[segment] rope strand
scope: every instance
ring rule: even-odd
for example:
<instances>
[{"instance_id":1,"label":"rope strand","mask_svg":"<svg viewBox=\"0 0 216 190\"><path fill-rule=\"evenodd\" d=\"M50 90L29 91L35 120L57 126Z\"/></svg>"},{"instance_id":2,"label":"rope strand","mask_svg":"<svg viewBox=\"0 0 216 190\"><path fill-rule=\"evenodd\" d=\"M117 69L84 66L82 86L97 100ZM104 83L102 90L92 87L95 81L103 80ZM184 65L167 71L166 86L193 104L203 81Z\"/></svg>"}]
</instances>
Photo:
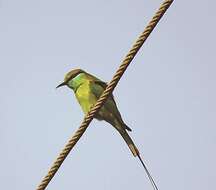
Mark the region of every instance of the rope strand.
<instances>
[{"instance_id":1,"label":"rope strand","mask_svg":"<svg viewBox=\"0 0 216 190\"><path fill-rule=\"evenodd\" d=\"M81 125L75 133L70 139L53 164L47 174L43 179L39 185L36 190L44 190L48 185L51 180L54 176L69 153L81 137L93 119L94 115L97 113L111 93L112 93L118 82L133 59L137 53L138 51L146 40L157 24L166 11L169 7L173 1L174 0L165 0L161 5L157 12L156 12L154 16L138 39L132 47L132 48L126 56L113 78L95 105L84 118L84 119Z\"/></svg>"}]
</instances>

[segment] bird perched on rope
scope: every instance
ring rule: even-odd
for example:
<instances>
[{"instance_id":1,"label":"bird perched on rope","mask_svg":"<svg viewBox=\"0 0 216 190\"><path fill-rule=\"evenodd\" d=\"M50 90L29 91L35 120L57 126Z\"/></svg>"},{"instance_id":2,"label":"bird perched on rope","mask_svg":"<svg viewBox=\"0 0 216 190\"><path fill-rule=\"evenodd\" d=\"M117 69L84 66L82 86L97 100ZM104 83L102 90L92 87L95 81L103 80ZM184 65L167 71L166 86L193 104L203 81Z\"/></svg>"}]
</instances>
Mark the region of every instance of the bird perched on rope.
<instances>
[{"instance_id":1,"label":"bird perched on rope","mask_svg":"<svg viewBox=\"0 0 216 190\"><path fill-rule=\"evenodd\" d=\"M75 69L66 74L63 82L55 88L63 86L67 86L74 91L76 97L84 113L87 114L101 96L107 85L107 84L96 77L80 69ZM130 150L135 157L138 156L155 190L159 190L158 189L155 183L143 161L140 156L138 149L135 145L133 141L127 132L131 130L124 122L118 109L115 100L112 94L106 101L99 111L96 115L95 118L99 120L104 120L112 125L120 134L123 138L127 144Z\"/></svg>"}]
</instances>

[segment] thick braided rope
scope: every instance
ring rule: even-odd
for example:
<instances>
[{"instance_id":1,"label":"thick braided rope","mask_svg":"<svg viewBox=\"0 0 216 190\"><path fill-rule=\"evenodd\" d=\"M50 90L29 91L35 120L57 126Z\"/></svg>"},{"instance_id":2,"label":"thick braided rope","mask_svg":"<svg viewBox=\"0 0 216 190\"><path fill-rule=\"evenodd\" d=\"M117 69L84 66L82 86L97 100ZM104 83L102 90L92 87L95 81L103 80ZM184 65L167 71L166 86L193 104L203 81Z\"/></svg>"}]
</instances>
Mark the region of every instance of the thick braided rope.
<instances>
[{"instance_id":1,"label":"thick braided rope","mask_svg":"<svg viewBox=\"0 0 216 190\"><path fill-rule=\"evenodd\" d=\"M125 58L109 84L95 105L84 118L84 119L81 125L74 135L73 135L59 155L58 157L48 172L48 173L44 178L41 183L37 188L36 190L44 190L47 186L56 173L67 156L71 150L75 145L83 134L92 120L93 120L94 116L99 110L102 106L103 104L112 92L125 71L145 41L166 11L169 7L173 1L174 0L165 0L162 4L159 9L154 16L147 26L144 31L139 37Z\"/></svg>"}]
</instances>

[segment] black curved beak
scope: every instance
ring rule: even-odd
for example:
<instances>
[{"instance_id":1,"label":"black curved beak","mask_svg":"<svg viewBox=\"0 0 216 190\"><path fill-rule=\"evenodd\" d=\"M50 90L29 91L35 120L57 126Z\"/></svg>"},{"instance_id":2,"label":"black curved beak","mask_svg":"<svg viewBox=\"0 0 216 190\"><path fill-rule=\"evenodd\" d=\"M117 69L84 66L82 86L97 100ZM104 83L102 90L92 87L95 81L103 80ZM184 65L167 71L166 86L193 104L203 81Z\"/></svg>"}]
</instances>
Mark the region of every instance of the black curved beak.
<instances>
[{"instance_id":1,"label":"black curved beak","mask_svg":"<svg viewBox=\"0 0 216 190\"><path fill-rule=\"evenodd\" d=\"M63 82L56 87L57 88L67 85L67 83L65 82Z\"/></svg>"}]
</instances>

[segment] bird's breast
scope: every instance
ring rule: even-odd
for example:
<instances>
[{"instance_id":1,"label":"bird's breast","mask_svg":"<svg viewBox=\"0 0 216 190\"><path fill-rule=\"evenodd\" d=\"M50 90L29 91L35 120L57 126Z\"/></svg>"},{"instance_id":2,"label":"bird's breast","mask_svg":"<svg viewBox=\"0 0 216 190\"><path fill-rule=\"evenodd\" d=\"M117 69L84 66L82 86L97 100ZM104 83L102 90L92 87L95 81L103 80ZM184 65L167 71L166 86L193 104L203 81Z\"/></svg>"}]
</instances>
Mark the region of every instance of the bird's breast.
<instances>
[{"instance_id":1,"label":"bird's breast","mask_svg":"<svg viewBox=\"0 0 216 190\"><path fill-rule=\"evenodd\" d=\"M81 106L82 109L84 113L87 113L90 109L96 102L98 100L96 100L94 95L91 92L90 84L89 83L85 83L81 85L80 86L77 90L75 94L78 101Z\"/></svg>"}]
</instances>

